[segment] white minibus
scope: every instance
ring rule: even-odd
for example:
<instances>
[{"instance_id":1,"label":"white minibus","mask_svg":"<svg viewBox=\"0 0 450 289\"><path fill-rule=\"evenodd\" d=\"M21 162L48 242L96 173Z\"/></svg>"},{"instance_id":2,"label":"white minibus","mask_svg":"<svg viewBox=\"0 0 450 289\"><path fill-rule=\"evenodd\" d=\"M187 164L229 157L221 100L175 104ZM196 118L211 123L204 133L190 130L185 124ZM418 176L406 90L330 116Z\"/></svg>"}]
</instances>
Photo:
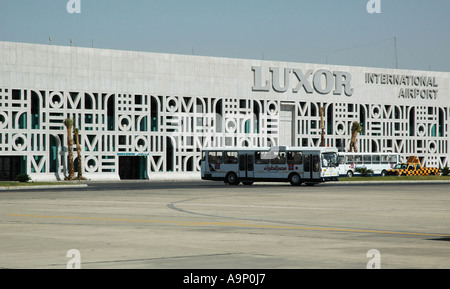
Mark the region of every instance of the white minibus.
<instances>
[{"instance_id":1,"label":"white minibus","mask_svg":"<svg viewBox=\"0 0 450 289\"><path fill-rule=\"evenodd\" d=\"M208 180L223 181L231 185L237 185L242 182L245 185L251 185L255 182L261 181L268 182L290 182L294 187L303 184L312 185L328 181L338 181L339 174L338 167L338 151L336 148L322 147L309 148L280 146L281 147L255 148L210 148L204 149L202 153L201 170L201 176L203 180Z\"/></svg>"}]
</instances>

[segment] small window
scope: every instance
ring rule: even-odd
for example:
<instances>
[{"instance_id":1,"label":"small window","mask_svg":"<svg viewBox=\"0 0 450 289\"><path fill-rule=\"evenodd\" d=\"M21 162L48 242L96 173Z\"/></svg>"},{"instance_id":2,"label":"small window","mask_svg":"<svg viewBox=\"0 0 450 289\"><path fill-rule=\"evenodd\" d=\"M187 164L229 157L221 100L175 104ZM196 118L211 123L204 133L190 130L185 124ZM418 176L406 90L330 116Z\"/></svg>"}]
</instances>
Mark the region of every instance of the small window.
<instances>
[{"instance_id":1,"label":"small window","mask_svg":"<svg viewBox=\"0 0 450 289\"><path fill-rule=\"evenodd\" d=\"M222 156L223 156L222 152L209 152L208 155L208 162L211 164L222 164L223 162Z\"/></svg>"},{"instance_id":2,"label":"small window","mask_svg":"<svg viewBox=\"0 0 450 289\"><path fill-rule=\"evenodd\" d=\"M288 164L302 164L302 153L300 152L288 152L287 155L287 160Z\"/></svg>"},{"instance_id":3,"label":"small window","mask_svg":"<svg viewBox=\"0 0 450 289\"><path fill-rule=\"evenodd\" d=\"M270 160L270 153L266 152L256 152L255 155L255 163L258 164L269 164Z\"/></svg>"},{"instance_id":4,"label":"small window","mask_svg":"<svg viewBox=\"0 0 450 289\"><path fill-rule=\"evenodd\" d=\"M380 161L380 157L379 155L375 155L373 156L372 157L372 163L375 164L380 164L381 160Z\"/></svg>"},{"instance_id":5,"label":"small window","mask_svg":"<svg viewBox=\"0 0 450 289\"><path fill-rule=\"evenodd\" d=\"M286 164L286 152L273 152L271 163L274 164Z\"/></svg>"},{"instance_id":6,"label":"small window","mask_svg":"<svg viewBox=\"0 0 450 289\"><path fill-rule=\"evenodd\" d=\"M347 159L346 163L349 164L354 164L355 160L354 162L354 157L353 155L349 155L345 158Z\"/></svg>"},{"instance_id":7,"label":"small window","mask_svg":"<svg viewBox=\"0 0 450 289\"><path fill-rule=\"evenodd\" d=\"M319 172L320 170L320 160L319 156L314 155L313 158L313 172Z\"/></svg>"},{"instance_id":8,"label":"small window","mask_svg":"<svg viewBox=\"0 0 450 289\"><path fill-rule=\"evenodd\" d=\"M370 155L367 155L363 156L363 163L366 164L370 164L372 163L372 159Z\"/></svg>"},{"instance_id":9,"label":"small window","mask_svg":"<svg viewBox=\"0 0 450 289\"><path fill-rule=\"evenodd\" d=\"M393 155L389 156L389 162L392 164L396 164L397 162L397 156Z\"/></svg>"},{"instance_id":10,"label":"small window","mask_svg":"<svg viewBox=\"0 0 450 289\"><path fill-rule=\"evenodd\" d=\"M355 163L358 164L362 164L363 163L362 156L360 155L355 155Z\"/></svg>"},{"instance_id":11,"label":"small window","mask_svg":"<svg viewBox=\"0 0 450 289\"><path fill-rule=\"evenodd\" d=\"M384 164L388 164L389 162L389 157L386 155L382 155L381 158L381 163Z\"/></svg>"},{"instance_id":12,"label":"small window","mask_svg":"<svg viewBox=\"0 0 450 289\"><path fill-rule=\"evenodd\" d=\"M306 155L304 158L304 171L306 172L310 172L311 163L311 159L309 155Z\"/></svg>"},{"instance_id":13,"label":"small window","mask_svg":"<svg viewBox=\"0 0 450 289\"><path fill-rule=\"evenodd\" d=\"M234 164L238 163L238 153L234 151L232 152L225 152L224 157L224 163L227 164Z\"/></svg>"}]
</instances>

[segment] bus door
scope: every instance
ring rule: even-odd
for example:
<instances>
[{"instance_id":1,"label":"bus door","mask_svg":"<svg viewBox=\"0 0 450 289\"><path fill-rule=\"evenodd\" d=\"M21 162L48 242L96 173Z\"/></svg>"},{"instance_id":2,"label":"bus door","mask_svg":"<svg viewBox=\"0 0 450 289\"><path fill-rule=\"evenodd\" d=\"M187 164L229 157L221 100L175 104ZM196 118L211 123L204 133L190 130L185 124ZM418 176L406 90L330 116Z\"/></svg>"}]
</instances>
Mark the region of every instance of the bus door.
<instances>
[{"instance_id":1,"label":"bus door","mask_svg":"<svg viewBox=\"0 0 450 289\"><path fill-rule=\"evenodd\" d=\"M239 155L239 178L254 178L254 155L252 154L244 154L246 153Z\"/></svg>"},{"instance_id":2,"label":"bus door","mask_svg":"<svg viewBox=\"0 0 450 289\"><path fill-rule=\"evenodd\" d=\"M313 180L317 180L321 178L320 154L305 154L304 157L304 179L308 180L309 179Z\"/></svg>"}]
</instances>

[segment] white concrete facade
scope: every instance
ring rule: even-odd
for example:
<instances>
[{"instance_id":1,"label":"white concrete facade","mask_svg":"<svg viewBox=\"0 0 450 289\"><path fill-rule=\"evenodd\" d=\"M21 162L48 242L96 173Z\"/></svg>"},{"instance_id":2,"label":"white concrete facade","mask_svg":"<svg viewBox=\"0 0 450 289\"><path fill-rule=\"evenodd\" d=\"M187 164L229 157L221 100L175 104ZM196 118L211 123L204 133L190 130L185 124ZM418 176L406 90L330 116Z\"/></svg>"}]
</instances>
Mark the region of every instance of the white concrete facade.
<instances>
[{"instance_id":1,"label":"white concrete facade","mask_svg":"<svg viewBox=\"0 0 450 289\"><path fill-rule=\"evenodd\" d=\"M198 172L202 146L255 146L278 145L317 146L320 142L320 106L324 107L326 145L338 147L342 151L349 150L351 122L359 121L365 129L358 137L358 149L362 152L398 152L404 157L417 154L425 165L442 167L450 165L450 73L266 61L165 54L0 42L0 157L15 157L21 172L29 174L33 179L62 179L66 173L66 131L62 123L69 116L80 130L84 176L91 179L116 179L129 177L123 167L139 167L132 177L146 178L171 173Z\"/></svg>"}]
</instances>

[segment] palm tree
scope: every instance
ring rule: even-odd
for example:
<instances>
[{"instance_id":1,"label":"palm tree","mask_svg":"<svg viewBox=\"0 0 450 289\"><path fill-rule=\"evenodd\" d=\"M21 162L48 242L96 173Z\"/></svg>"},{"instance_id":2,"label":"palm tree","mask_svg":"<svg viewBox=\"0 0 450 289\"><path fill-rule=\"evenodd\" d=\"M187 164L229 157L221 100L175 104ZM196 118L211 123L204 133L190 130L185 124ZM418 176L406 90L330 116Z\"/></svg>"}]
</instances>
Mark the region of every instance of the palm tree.
<instances>
[{"instance_id":1,"label":"palm tree","mask_svg":"<svg viewBox=\"0 0 450 289\"><path fill-rule=\"evenodd\" d=\"M69 173L68 180L73 180L74 176L74 171L73 152L73 138L72 134L73 120L69 118L68 118L64 120L64 125L65 125L67 129L68 139L67 137L68 155L68 159Z\"/></svg>"},{"instance_id":2,"label":"palm tree","mask_svg":"<svg viewBox=\"0 0 450 289\"><path fill-rule=\"evenodd\" d=\"M81 148L79 138L79 130L78 128L74 128L74 131L76 143L77 156L78 162L78 180L82 180L83 179L82 174L82 163Z\"/></svg>"},{"instance_id":3,"label":"palm tree","mask_svg":"<svg viewBox=\"0 0 450 289\"><path fill-rule=\"evenodd\" d=\"M350 146L350 152L352 152L352 151L356 153L357 151L357 141L356 141L358 133L359 133L363 130L362 129L361 125L357 122L356 121L352 123L352 127L351 128L352 134Z\"/></svg>"},{"instance_id":4,"label":"palm tree","mask_svg":"<svg viewBox=\"0 0 450 289\"><path fill-rule=\"evenodd\" d=\"M323 147L325 147L325 130L324 113L324 109L321 105L320 109L321 125L322 132L321 135L321 142L320 146Z\"/></svg>"}]
</instances>

